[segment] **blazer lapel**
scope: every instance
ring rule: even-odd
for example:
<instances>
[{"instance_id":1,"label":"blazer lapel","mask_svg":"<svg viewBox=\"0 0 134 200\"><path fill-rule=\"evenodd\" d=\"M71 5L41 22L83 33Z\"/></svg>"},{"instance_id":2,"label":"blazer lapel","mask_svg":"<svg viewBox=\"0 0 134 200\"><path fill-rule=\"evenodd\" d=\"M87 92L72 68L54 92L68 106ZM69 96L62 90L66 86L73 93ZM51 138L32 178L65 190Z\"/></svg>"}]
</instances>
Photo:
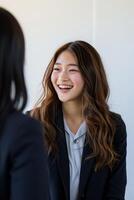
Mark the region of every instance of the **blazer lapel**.
<instances>
[{"instance_id":1,"label":"blazer lapel","mask_svg":"<svg viewBox=\"0 0 134 200\"><path fill-rule=\"evenodd\" d=\"M82 159L81 168L80 177L79 192L79 198L82 194L83 195L86 184L90 176L94 166L95 159L93 158L88 158L88 156L89 156L91 152L91 147L90 149L89 144L86 143L86 139L85 142L85 143L83 151Z\"/></svg>"},{"instance_id":2,"label":"blazer lapel","mask_svg":"<svg viewBox=\"0 0 134 200\"><path fill-rule=\"evenodd\" d=\"M57 142L59 151L58 152L57 162L60 176L61 177L65 192L66 200L69 200L70 192L69 184L70 180L69 169L69 162L67 148L66 140L65 136L64 127L63 118L62 111L60 114L58 111L59 115L57 117L57 123L56 125L58 130L57 131Z\"/></svg>"}]
</instances>

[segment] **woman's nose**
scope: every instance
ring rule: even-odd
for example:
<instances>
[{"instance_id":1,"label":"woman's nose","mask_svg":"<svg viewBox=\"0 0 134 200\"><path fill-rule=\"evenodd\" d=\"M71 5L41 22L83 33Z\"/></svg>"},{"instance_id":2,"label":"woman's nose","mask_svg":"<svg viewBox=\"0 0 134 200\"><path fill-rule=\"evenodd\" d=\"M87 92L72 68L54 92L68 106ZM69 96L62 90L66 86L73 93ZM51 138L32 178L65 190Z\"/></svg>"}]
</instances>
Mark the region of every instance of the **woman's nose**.
<instances>
[{"instance_id":1,"label":"woman's nose","mask_svg":"<svg viewBox=\"0 0 134 200\"><path fill-rule=\"evenodd\" d=\"M62 71L59 76L59 78L61 81L65 81L69 79L68 75L66 71Z\"/></svg>"}]
</instances>

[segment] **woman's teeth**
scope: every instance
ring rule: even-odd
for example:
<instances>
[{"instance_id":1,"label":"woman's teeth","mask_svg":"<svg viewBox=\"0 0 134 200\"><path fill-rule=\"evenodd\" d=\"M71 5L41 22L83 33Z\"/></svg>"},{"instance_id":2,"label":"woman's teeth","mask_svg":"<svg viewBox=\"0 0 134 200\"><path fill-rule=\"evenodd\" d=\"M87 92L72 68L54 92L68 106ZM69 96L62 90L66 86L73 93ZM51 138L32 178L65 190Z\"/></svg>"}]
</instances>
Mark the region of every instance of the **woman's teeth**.
<instances>
[{"instance_id":1,"label":"woman's teeth","mask_svg":"<svg viewBox=\"0 0 134 200\"><path fill-rule=\"evenodd\" d=\"M70 89L74 86L68 85L59 85L57 86L61 89Z\"/></svg>"}]
</instances>

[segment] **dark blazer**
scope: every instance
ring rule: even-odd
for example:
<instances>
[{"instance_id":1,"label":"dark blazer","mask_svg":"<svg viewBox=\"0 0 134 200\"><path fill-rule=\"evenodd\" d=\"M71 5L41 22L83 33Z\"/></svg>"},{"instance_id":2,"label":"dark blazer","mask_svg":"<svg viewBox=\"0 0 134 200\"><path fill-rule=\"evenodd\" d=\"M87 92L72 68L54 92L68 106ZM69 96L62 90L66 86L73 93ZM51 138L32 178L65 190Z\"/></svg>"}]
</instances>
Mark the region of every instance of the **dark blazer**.
<instances>
[{"instance_id":1,"label":"dark blazer","mask_svg":"<svg viewBox=\"0 0 134 200\"><path fill-rule=\"evenodd\" d=\"M78 200L124 200L126 183L126 130L125 125L123 121L120 116L120 115L113 113L113 117L116 122L116 131L114 141L114 145L116 150L120 155L120 159L111 172L108 167L104 167L104 168L96 172L94 171L95 163L95 158L89 159L84 159L90 154L91 150L89 145L85 143L82 159L81 171L80 176L79 193ZM69 162L68 158L66 141L64 132L64 128L62 114L59 113L54 122L57 129L57 142L59 151L57 152L56 156L50 154L49 159L50 178L51 190L51 200L69 200Z\"/></svg>"},{"instance_id":2,"label":"dark blazer","mask_svg":"<svg viewBox=\"0 0 134 200\"><path fill-rule=\"evenodd\" d=\"M3 124L0 125L0 200L48 200L48 172L46 154L44 147L42 133L42 129L40 123L29 117L16 111L12 111L6 118Z\"/></svg>"}]
</instances>

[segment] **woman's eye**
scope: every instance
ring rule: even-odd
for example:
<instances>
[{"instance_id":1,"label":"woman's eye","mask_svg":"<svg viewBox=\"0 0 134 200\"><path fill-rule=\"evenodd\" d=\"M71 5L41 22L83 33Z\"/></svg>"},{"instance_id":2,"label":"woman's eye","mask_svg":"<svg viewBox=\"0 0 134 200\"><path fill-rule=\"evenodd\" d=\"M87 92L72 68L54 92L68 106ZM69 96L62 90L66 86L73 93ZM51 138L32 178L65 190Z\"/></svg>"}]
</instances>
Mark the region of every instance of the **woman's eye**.
<instances>
[{"instance_id":1,"label":"woman's eye","mask_svg":"<svg viewBox=\"0 0 134 200\"><path fill-rule=\"evenodd\" d=\"M75 69L71 69L68 71L74 72L78 72L80 70Z\"/></svg>"},{"instance_id":2,"label":"woman's eye","mask_svg":"<svg viewBox=\"0 0 134 200\"><path fill-rule=\"evenodd\" d=\"M52 71L57 71L61 70L57 67L56 67L52 69L54 70Z\"/></svg>"}]
</instances>

